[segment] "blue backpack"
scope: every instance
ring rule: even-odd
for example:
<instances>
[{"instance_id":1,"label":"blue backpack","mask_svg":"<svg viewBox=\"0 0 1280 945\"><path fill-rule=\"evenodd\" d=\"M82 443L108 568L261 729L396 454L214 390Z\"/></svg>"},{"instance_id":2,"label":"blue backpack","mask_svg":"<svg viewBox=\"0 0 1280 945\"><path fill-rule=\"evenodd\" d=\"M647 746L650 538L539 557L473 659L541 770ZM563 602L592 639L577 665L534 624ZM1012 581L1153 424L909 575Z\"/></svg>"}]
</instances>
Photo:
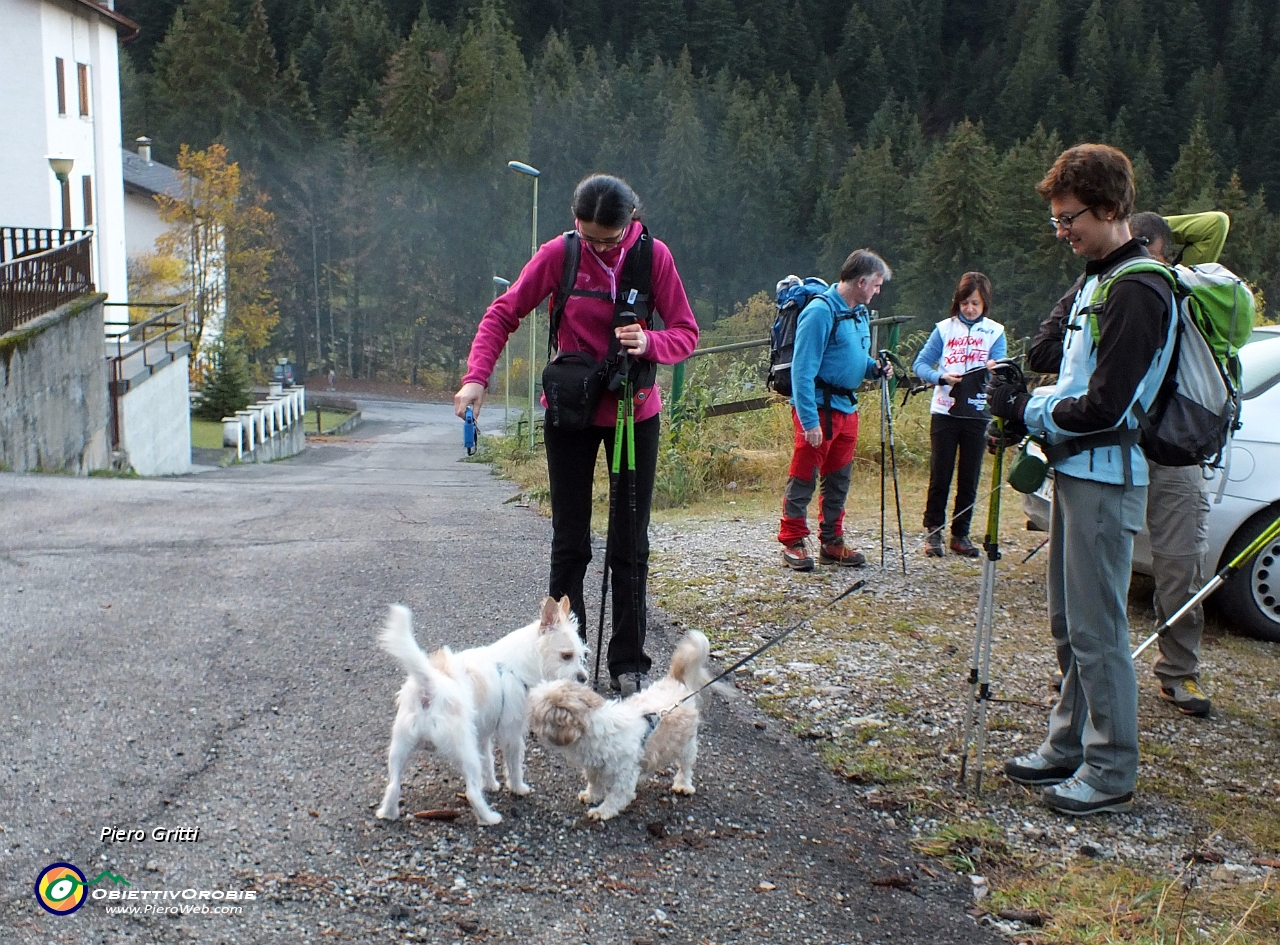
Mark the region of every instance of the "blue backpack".
<instances>
[{"instance_id":1,"label":"blue backpack","mask_svg":"<svg viewBox=\"0 0 1280 945\"><path fill-rule=\"evenodd\" d=\"M817 277L808 277L802 280L793 274L777 283L776 298L776 308L777 312L770 336L770 362L767 380L767 387L785 398L792 395L791 371L798 318L802 310L814 299L828 290L829 284ZM838 324L837 320L833 323L832 338Z\"/></svg>"}]
</instances>

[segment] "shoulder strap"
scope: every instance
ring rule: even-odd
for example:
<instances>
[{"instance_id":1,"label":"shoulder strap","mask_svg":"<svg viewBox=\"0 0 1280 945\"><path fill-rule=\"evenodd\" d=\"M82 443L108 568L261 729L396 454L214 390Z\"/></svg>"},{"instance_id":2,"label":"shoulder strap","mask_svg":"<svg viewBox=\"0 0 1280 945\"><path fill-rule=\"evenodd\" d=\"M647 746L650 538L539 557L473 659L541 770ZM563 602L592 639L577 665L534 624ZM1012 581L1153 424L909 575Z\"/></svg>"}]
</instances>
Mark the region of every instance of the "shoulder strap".
<instances>
[{"instance_id":1,"label":"shoulder strap","mask_svg":"<svg viewBox=\"0 0 1280 945\"><path fill-rule=\"evenodd\" d=\"M550 360L552 350L558 350L558 332L568 298L572 292L577 276L581 254L581 244L576 229L563 233L565 256L560 285L553 302L549 318L548 360Z\"/></svg>"},{"instance_id":2,"label":"shoulder strap","mask_svg":"<svg viewBox=\"0 0 1280 945\"><path fill-rule=\"evenodd\" d=\"M1100 340L1100 329L1097 316L1106 303L1113 285L1122 278L1135 277L1158 291L1159 282L1155 277L1162 277L1163 282L1176 297L1178 290L1177 278L1171 267L1152 259L1138 258L1124 261L1101 279L1092 301L1086 310L1090 334L1095 346Z\"/></svg>"},{"instance_id":3,"label":"shoulder strap","mask_svg":"<svg viewBox=\"0 0 1280 945\"><path fill-rule=\"evenodd\" d=\"M618 304L621 308L634 311L652 327L653 316L652 283L653 244L648 229L642 225L640 237L627 253L620 279Z\"/></svg>"}]
</instances>

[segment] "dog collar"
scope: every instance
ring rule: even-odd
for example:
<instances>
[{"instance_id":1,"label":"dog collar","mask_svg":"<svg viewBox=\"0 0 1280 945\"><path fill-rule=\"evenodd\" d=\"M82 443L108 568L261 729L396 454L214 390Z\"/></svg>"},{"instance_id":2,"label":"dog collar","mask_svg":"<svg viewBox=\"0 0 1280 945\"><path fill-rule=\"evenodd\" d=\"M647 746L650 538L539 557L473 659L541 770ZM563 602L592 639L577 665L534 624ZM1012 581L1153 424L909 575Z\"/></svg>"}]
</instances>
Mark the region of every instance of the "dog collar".
<instances>
[{"instance_id":1,"label":"dog collar","mask_svg":"<svg viewBox=\"0 0 1280 945\"><path fill-rule=\"evenodd\" d=\"M647 742L661 722L662 718L661 714L652 712L646 713L644 717L648 724L648 728L642 739L642 750Z\"/></svg>"}]
</instances>

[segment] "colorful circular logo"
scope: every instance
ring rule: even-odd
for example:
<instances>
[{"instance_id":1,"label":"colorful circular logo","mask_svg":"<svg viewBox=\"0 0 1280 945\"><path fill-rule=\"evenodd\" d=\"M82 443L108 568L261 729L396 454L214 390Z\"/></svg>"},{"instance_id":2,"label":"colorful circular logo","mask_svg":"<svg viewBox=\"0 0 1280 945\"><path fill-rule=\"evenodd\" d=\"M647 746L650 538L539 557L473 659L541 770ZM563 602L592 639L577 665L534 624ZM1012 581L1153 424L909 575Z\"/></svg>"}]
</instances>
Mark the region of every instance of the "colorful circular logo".
<instances>
[{"instance_id":1,"label":"colorful circular logo","mask_svg":"<svg viewBox=\"0 0 1280 945\"><path fill-rule=\"evenodd\" d=\"M75 865L60 862L49 865L41 872L35 883L35 895L41 906L48 912L55 915L68 915L79 909L83 904L86 897L86 880L84 875Z\"/></svg>"}]
</instances>

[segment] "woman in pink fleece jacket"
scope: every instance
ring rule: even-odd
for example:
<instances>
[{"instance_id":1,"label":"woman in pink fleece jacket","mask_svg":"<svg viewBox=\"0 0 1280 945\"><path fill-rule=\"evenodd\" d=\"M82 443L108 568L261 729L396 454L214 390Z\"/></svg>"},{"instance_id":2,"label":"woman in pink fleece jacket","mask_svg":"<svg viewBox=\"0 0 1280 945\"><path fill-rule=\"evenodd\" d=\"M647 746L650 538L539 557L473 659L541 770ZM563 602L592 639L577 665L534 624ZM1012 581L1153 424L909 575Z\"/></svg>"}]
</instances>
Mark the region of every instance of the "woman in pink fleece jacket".
<instances>
[{"instance_id":1,"label":"woman in pink fleece jacket","mask_svg":"<svg viewBox=\"0 0 1280 945\"><path fill-rule=\"evenodd\" d=\"M591 175L578 184L571 204L582 252L573 294L568 297L556 339L560 352L583 352L598 361L607 357L612 335L631 357L670 365L682 361L695 349L699 331L668 247L657 239L652 241L652 310L662 317L663 327L658 330L642 322L614 328L613 324L624 260L642 235L639 200L626 181L606 175ZM621 485L609 544L613 594L612 632L608 648L608 666L612 687L627 694L644 687L651 660L644 652L648 558L648 524L658 451L661 398L657 385L634 393L635 491L634 541L627 489ZM544 427L553 527L549 587L551 597L569 596L584 637L587 626L582 584L591 558L590 526L593 480L601 442L611 464L618 397L605 390L590 427L572 432L549 424ZM462 417L469 405L478 416L489 377L505 344L525 316L559 290L566 254L566 238L558 237L542 245L507 292L494 301L479 324L462 385L454 400L456 414ZM638 585L638 610L633 604L633 575Z\"/></svg>"}]
</instances>

